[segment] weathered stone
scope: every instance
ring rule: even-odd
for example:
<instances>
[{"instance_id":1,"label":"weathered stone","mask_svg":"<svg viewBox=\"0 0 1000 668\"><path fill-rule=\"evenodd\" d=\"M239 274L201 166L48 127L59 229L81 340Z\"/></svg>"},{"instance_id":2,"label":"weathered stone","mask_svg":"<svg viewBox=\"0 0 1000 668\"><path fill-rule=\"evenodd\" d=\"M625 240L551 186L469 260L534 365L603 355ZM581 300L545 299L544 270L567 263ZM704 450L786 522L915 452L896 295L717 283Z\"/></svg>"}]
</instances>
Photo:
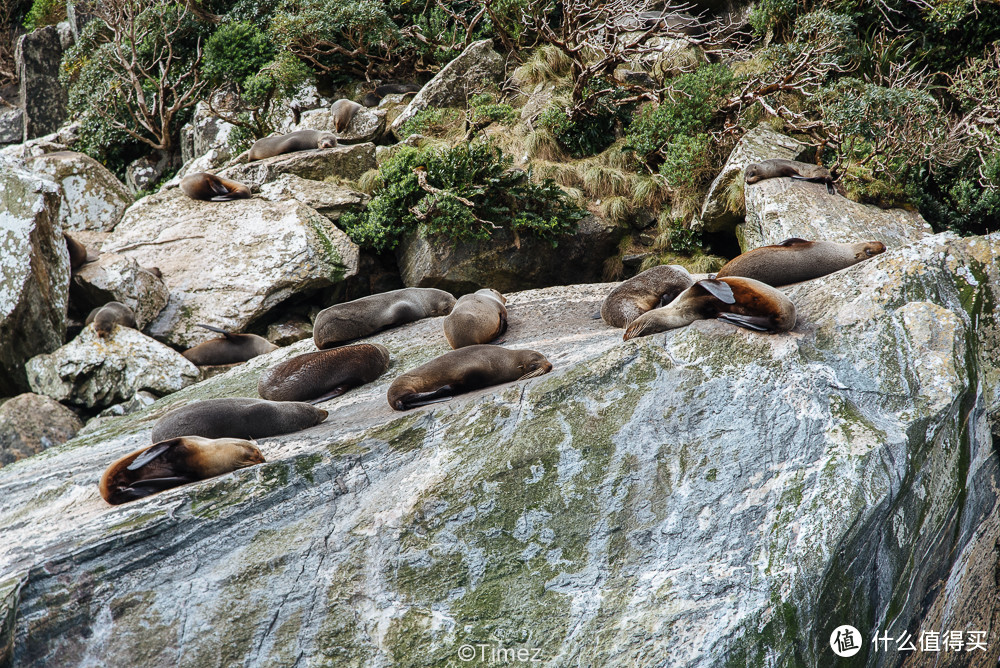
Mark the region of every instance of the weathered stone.
<instances>
[{"instance_id":1,"label":"weathered stone","mask_svg":"<svg viewBox=\"0 0 1000 668\"><path fill-rule=\"evenodd\" d=\"M268 325L266 338L272 343L279 346L287 346L297 342L311 337L313 331L312 324L308 321L304 319L290 319Z\"/></svg>"},{"instance_id":2,"label":"weathered stone","mask_svg":"<svg viewBox=\"0 0 1000 668\"><path fill-rule=\"evenodd\" d=\"M59 31L55 25L49 25L18 38L15 56L20 89L20 98L24 107L24 141L54 132L67 117L67 93L59 81L59 70L63 49Z\"/></svg>"},{"instance_id":3,"label":"weathered stone","mask_svg":"<svg viewBox=\"0 0 1000 668\"><path fill-rule=\"evenodd\" d=\"M801 320L794 332L768 337L713 320L631 342L591 316L614 285L561 287L509 295L510 326L504 346L538 349L556 365L550 375L479 391L416 411L396 414L385 402L386 387L400 374L448 350L437 317L371 336L389 349L394 363L382 378L325 404L332 416L313 429L258 441L269 463L111 508L97 496L96 482L109 462L150 442L152 423L170 408L213 396L254 396L260 371L312 347L306 340L157 402L144 412L110 421L83 438L0 472L0 620L13 666L63 668L95 655L102 666L175 665L181 647L186 665L454 666L461 645L536 649L545 666L835 666L828 640L835 625L854 623L866 639L924 629L992 629L1000 614L994 575L1000 468L989 425L1000 413L1000 332L992 313L1000 291L1000 236L961 239L941 234L788 290ZM867 655L871 666L898 666L914 655L890 647ZM996 666L1000 643L988 642L986 651L962 654L963 666Z\"/></svg>"},{"instance_id":4,"label":"weathered stone","mask_svg":"<svg viewBox=\"0 0 1000 668\"><path fill-rule=\"evenodd\" d=\"M378 110L385 112L385 126L390 127L397 117L406 110L413 95L411 92L410 94L391 94L383 97L378 106Z\"/></svg>"},{"instance_id":5,"label":"weathered stone","mask_svg":"<svg viewBox=\"0 0 1000 668\"><path fill-rule=\"evenodd\" d=\"M231 152L228 145L230 134L235 126L212 113L203 100L196 105L191 120L181 128L181 156L182 162L186 163L213 152L216 163L213 167L223 164L231 158Z\"/></svg>"},{"instance_id":6,"label":"weathered stone","mask_svg":"<svg viewBox=\"0 0 1000 668\"><path fill-rule=\"evenodd\" d=\"M706 196L700 216L704 230L711 233L732 231L746 214L742 193L745 187L743 183L744 169L751 164L774 158L793 160L799 159L808 147L795 139L779 133L762 123L746 133L733 150L719 174L713 181ZM734 189L739 194L735 197L731 194Z\"/></svg>"},{"instance_id":7,"label":"weathered stone","mask_svg":"<svg viewBox=\"0 0 1000 668\"><path fill-rule=\"evenodd\" d=\"M50 447L62 444L75 436L84 425L78 416L69 409L50 398L32 393L27 393L16 396L0 405L0 467L36 454Z\"/></svg>"},{"instance_id":8,"label":"weathered stone","mask_svg":"<svg viewBox=\"0 0 1000 668\"><path fill-rule=\"evenodd\" d=\"M0 106L0 144L17 144L23 142L24 130L24 113L22 109L12 106Z\"/></svg>"},{"instance_id":9,"label":"weathered stone","mask_svg":"<svg viewBox=\"0 0 1000 668\"><path fill-rule=\"evenodd\" d=\"M84 28L94 17L94 3L99 0L67 0L67 21L75 39L79 39L81 33Z\"/></svg>"},{"instance_id":10,"label":"weathered stone","mask_svg":"<svg viewBox=\"0 0 1000 668\"><path fill-rule=\"evenodd\" d=\"M171 167L171 161L167 156L152 154L135 160L126 167L126 185L133 194L153 189Z\"/></svg>"},{"instance_id":11,"label":"weathered stone","mask_svg":"<svg viewBox=\"0 0 1000 668\"><path fill-rule=\"evenodd\" d=\"M336 130L334 117L330 109L324 108L304 112L296 129L301 130L310 129L328 132L337 134L338 143L346 145L377 141L381 136L385 127L386 111L379 109L360 108L355 114L347 128L340 132Z\"/></svg>"},{"instance_id":12,"label":"weathered stone","mask_svg":"<svg viewBox=\"0 0 1000 668\"><path fill-rule=\"evenodd\" d=\"M432 107L465 106L469 97L474 94L495 89L504 77L504 59L495 51L491 40L487 39L472 43L457 57L449 63L417 93L403 112L391 122L391 129L394 133L408 120L421 110Z\"/></svg>"},{"instance_id":13,"label":"weathered stone","mask_svg":"<svg viewBox=\"0 0 1000 668\"><path fill-rule=\"evenodd\" d=\"M148 390L160 396L177 391L199 380L199 370L178 352L136 330L118 325L107 338L100 338L92 325L87 325L74 340L51 353L37 356L27 362L26 370L32 391L55 399L89 408L104 407L131 399L139 390Z\"/></svg>"},{"instance_id":14,"label":"weathered stone","mask_svg":"<svg viewBox=\"0 0 1000 668\"><path fill-rule=\"evenodd\" d=\"M261 185L260 194L264 200L276 202L291 200L296 200L314 209L335 222L345 212L358 209L369 201L369 196L339 185L332 183L301 178L292 174L283 174L274 181Z\"/></svg>"},{"instance_id":15,"label":"weathered stone","mask_svg":"<svg viewBox=\"0 0 1000 668\"><path fill-rule=\"evenodd\" d=\"M62 344L65 336L70 274L69 254L60 223L60 202L59 189L55 183L25 170L9 159L0 160L0 293L0 396L9 396L29 389L23 366L30 357L56 349Z\"/></svg>"},{"instance_id":16,"label":"weathered stone","mask_svg":"<svg viewBox=\"0 0 1000 668\"><path fill-rule=\"evenodd\" d=\"M140 330L150 323L166 306L170 293L163 281L148 269L142 267L132 258L114 253L104 253L96 260L83 265L72 277L71 296L75 308L82 313L87 313L92 309L112 301L120 302L132 309Z\"/></svg>"},{"instance_id":17,"label":"weathered stone","mask_svg":"<svg viewBox=\"0 0 1000 668\"><path fill-rule=\"evenodd\" d=\"M535 119L551 105L556 91L556 85L551 82L541 82L536 85L534 89L528 97L520 112L520 117L522 122L528 124L532 123Z\"/></svg>"},{"instance_id":18,"label":"weathered stone","mask_svg":"<svg viewBox=\"0 0 1000 668\"><path fill-rule=\"evenodd\" d=\"M763 245L774 244L791 237L840 241L879 240L889 248L905 245L931 234L931 227L917 212L900 209L881 209L875 206L856 203L842 196L828 193L825 185L781 177L745 185L746 223L742 226L741 247L744 252Z\"/></svg>"},{"instance_id":19,"label":"weathered stone","mask_svg":"<svg viewBox=\"0 0 1000 668\"><path fill-rule=\"evenodd\" d=\"M98 414L97 418L106 418L113 417L135 413L146 408L156 401L158 397L150 392L143 390L135 393L132 398L127 401L110 406Z\"/></svg>"},{"instance_id":20,"label":"weathered stone","mask_svg":"<svg viewBox=\"0 0 1000 668\"><path fill-rule=\"evenodd\" d=\"M6 146L0 150L0 155L2 155L21 160L27 160L32 158L59 151L66 151L79 140L79 123L70 123L59 128L56 132L13 145Z\"/></svg>"},{"instance_id":21,"label":"weathered stone","mask_svg":"<svg viewBox=\"0 0 1000 668\"><path fill-rule=\"evenodd\" d=\"M110 231L117 223L126 209L133 203L133 198L125 186L108 169L92 158L82 153L67 151L58 151L31 158L27 164L32 170L53 180L61 187L63 203L61 209L61 218L64 229Z\"/></svg>"},{"instance_id":22,"label":"weathered stone","mask_svg":"<svg viewBox=\"0 0 1000 668\"><path fill-rule=\"evenodd\" d=\"M371 142L349 146L343 146L327 149L318 149L284 154L261 160L231 166L219 172L219 176L240 182L255 190L259 189L263 184L276 180L281 174L290 174L308 179L321 181L328 178L355 180L370 169L375 168L375 147Z\"/></svg>"},{"instance_id":23,"label":"weathered stone","mask_svg":"<svg viewBox=\"0 0 1000 668\"><path fill-rule=\"evenodd\" d=\"M144 267L158 267L171 294L167 306L146 329L151 335L185 348L215 336L196 323L207 323L240 332L290 296L330 286L357 272L358 248L338 229L318 212L293 200L270 202L257 198L224 202L201 202L192 200L175 188L144 198L131 207L103 246L103 252L115 252L132 259Z\"/></svg>"},{"instance_id":24,"label":"weathered stone","mask_svg":"<svg viewBox=\"0 0 1000 668\"><path fill-rule=\"evenodd\" d=\"M527 234L515 238L507 228L494 231L492 239L485 242L455 242L437 237L428 238L418 234L407 235L397 251L397 259L404 284L413 287L433 287L464 294L487 286L503 292L563 284L591 282L601 278L604 260L618 252L617 246L622 234L621 229L593 215L581 220L576 234L559 237L558 246Z\"/></svg>"}]
</instances>

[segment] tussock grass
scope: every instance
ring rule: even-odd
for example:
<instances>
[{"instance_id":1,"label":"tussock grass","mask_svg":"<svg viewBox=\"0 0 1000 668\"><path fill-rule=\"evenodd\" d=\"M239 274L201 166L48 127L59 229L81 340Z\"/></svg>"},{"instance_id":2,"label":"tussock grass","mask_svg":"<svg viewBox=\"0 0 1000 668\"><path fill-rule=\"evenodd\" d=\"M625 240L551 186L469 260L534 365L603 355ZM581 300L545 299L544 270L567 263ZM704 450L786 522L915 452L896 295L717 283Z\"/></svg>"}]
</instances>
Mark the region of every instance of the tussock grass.
<instances>
[{"instance_id":1,"label":"tussock grass","mask_svg":"<svg viewBox=\"0 0 1000 668\"><path fill-rule=\"evenodd\" d=\"M567 55L558 48L552 45L545 45L535 50L525 63L516 69L513 75L514 82L520 86L534 86L540 83L550 81L558 81L570 75L572 63Z\"/></svg>"},{"instance_id":2,"label":"tussock grass","mask_svg":"<svg viewBox=\"0 0 1000 668\"><path fill-rule=\"evenodd\" d=\"M655 211L663 207L671 199L671 190L664 177L658 174L647 175L641 174L635 174L630 177L631 197L632 206L636 208L647 208Z\"/></svg>"},{"instance_id":3,"label":"tussock grass","mask_svg":"<svg viewBox=\"0 0 1000 668\"><path fill-rule=\"evenodd\" d=\"M539 127L527 135L524 142L525 153L529 158L553 162L561 162L565 161L569 158L549 130Z\"/></svg>"},{"instance_id":4,"label":"tussock grass","mask_svg":"<svg viewBox=\"0 0 1000 668\"><path fill-rule=\"evenodd\" d=\"M745 186L744 175L741 170L726 186L720 195L727 211L739 215L745 214Z\"/></svg>"},{"instance_id":5,"label":"tussock grass","mask_svg":"<svg viewBox=\"0 0 1000 668\"><path fill-rule=\"evenodd\" d=\"M357 184L358 189L371 196L376 190L384 185L380 170L376 168L368 170L358 179Z\"/></svg>"},{"instance_id":6,"label":"tussock grass","mask_svg":"<svg viewBox=\"0 0 1000 668\"><path fill-rule=\"evenodd\" d=\"M630 217L633 213L630 201L628 198L621 196L612 196L602 201L601 210L601 216L607 221L617 226L626 226Z\"/></svg>"},{"instance_id":7,"label":"tussock grass","mask_svg":"<svg viewBox=\"0 0 1000 668\"><path fill-rule=\"evenodd\" d=\"M624 275L624 266L623 259L632 249L632 240L631 236L626 236L619 242L618 253L606 259L602 268L602 279L606 281L617 281L622 279Z\"/></svg>"},{"instance_id":8,"label":"tussock grass","mask_svg":"<svg viewBox=\"0 0 1000 668\"><path fill-rule=\"evenodd\" d=\"M587 161L582 170L584 190L593 199L604 199L619 196L627 196L631 194L629 174L621 170L602 165L597 161Z\"/></svg>"},{"instance_id":9,"label":"tussock grass","mask_svg":"<svg viewBox=\"0 0 1000 668\"><path fill-rule=\"evenodd\" d=\"M644 271L656 266L666 264L675 264L683 266L689 272L693 274L700 273L712 273L717 271L726 263L726 259L718 256L698 252L690 256L666 252L656 254L645 259L642 264L640 270Z\"/></svg>"}]
</instances>

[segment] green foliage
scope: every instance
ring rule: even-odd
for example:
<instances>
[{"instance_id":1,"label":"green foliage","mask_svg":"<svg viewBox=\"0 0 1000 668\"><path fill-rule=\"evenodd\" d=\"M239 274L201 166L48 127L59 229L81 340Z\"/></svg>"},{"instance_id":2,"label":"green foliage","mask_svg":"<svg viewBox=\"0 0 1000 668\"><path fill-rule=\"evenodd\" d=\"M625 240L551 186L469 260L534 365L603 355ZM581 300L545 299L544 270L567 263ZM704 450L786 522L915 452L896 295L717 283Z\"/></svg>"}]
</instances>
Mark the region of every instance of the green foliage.
<instances>
[{"instance_id":1,"label":"green foliage","mask_svg":"<svg viewBox=\"0 0 1000 668\"><path fill-rule=\"evenodd\" d=\"M243 85L246 80L254 75L272 60L276 52L274 46L266 35L256 26L246 22L235 22L221 25L205 43L202 70L205 77L216 85L233 82Z\"/></svg>"},{"instance_id":2,"label":"green foliage","mask_svg":"<svg viewBox=\"0 0 1000 668\"><path fill-rule=\"evenodd\" d=\"M550 179L541 184L532 183L528 174L510 169L513 160L490 143L460 145L446 150L403 148L380 168L381 184L376 187L373 198L363 213L346 215L340 219L351 238L361 246L377 251L392 250L406 231L417 229L428 235L444 235L456 240L489 239L494 225L527 232L555 242L559 235L573 231L585 212L570 204L559 187ZM429 189L422 189L414 170L418 167L425 171Z\"/></svg>"},{"instance_id":3,"label":"green foliage","mask_svg":"<svg viewBox=\"0 0 1000 668\"><path fill-rule=\"evenodd\" d=\"M428 136L440 136L455 127L463 118L463 114L460 110L452 108L439 108L431 107L419 111L412 117L401 125L399 129L399 136L406 137L414 134Z\"/></svg>"},{"instance_id":4,"label":"green foliage","mask_svg":"<svg viewBox=\"0 0 1000 668\"><path fill-rule=\"evenodd\" d=\"M24 19L24 26L29 32L41 27L58 23L66 18L66 4L65 0L33 0L31 7Z\"/></svg>"},{"instance_id":5,"label":"green foliage","mask_svg":"<svg viewBox=\"0 0 1000 668\"><path fill-rule=\"evenodd\" d=\"M909 195L927 220L938 229L947 229L964 234L983 234L1000 230L1000 149L985 157L981 164L971 158L947 171L934 174L925 169L912 170L909 181Z\"/></svg>"},{"instance_id":6,"label":"green foliage","mask_svg":"<svg viewBox=\"0 0 1000 668\"><path fill-rule=\"evenodd\" d=\"M615 128L628 121L631 116L634 105L630 104L624 105L619 101L627 96L625 91L611 86L602 79L594 79L582 94L590 103L589 110L582 112L573 119L565 109L554 106L549 108L541 114L538 120L539 126L549 132L563 148L569 152L572 157L579 158L595 155L607 149L615 140Z\"/></svg>"},{"instance_id":7,"label":"green foliage","mask_svg":"<svg viewBox=\"0 0 1000 668\"><path fill-rule=\"evenodd\" d=\"M485 125L491 123L499 123L505 125L513 124L517 120L518 116L509 104L497 103L494 97L487 93L472 95L469 101L469 120L474 123Z\"/></svg>"},{"instance_id":8,"label":"green foliage","mask_svg":"<svg viewBox=\"0 0 1000 668\"><path fill-rule=\"evenodd\" d=\"M711 136L703 133L692 135L677 136L663 148L663 162L660 166L660 172L674 188L685 190L694 190L714 175L714 166Z\"/></svg>"},{"instance_id":9,"label":"green foliage","mask_svg":"<svg viewBox=\"0 0 1000 668\"><path fill-rule=\"evenodd\" d=\"M692 255L701 252L702 241L700 232L684 226L683 221L672 218L663 233L666 241L666 249L673 252L688 255Z\"/></svg>"},{"instance_id":10,"label":"green foliage","mask_svg":"<svg viewBox=\"0 0 1000 668\"><path fill-rule=\"evenodd\" d=\"M794 0L763 0L755 3L748 17L748 21L758 36L765 36L771 34L779 34L790 25L795 15L798 3Z\"/></svg>"}]
</instances>

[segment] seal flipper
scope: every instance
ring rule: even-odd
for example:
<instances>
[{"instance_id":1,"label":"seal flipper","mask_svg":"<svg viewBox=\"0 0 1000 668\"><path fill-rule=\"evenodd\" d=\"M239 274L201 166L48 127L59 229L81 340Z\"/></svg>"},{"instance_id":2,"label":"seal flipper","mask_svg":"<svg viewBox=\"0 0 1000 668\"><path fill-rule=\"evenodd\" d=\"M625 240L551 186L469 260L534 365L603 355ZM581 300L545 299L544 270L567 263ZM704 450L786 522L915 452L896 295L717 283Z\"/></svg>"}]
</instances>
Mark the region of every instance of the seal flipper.
<instances>
[{"instance_id":1,"label":"seal flipper","mask_svg":"<svg viewBox=\"0 0 1000 668\"><path fill-rule=\"evenodd\" d=\"M451 398L456 394L456 390L454 386L449 384L430 392L420 393L414 393L401 398L397 403L402 405L407 409L445 401Z\"/></svg>"},{"instance_id":2,"label":"seal flipper","mask_svg":"<svg viewBox=\"0 0 1000 668\"><path fill-rule=\"evenodd\" d=\"M809 244L813 242L801 238L795 237L790 237L792 238L787 238L777 244L775 244L776 246L789 247L797 246L805 244Z\"/></svg>"},{"instance_id":3,"label":"seal flipper","mask_svg":"<svg viewBox=\"0 0 1000 668\"><path fill-rule=\"evenodd\" d=\"M716 279L705 279L697 282L695 285L700 287L714 297L727 304L734 304L736 300L733 295L731 287L723 281Z\"/></svg>"},{"instance_id":4,"label":"seal flipper","mask_svg":"<svg viewBox=\"0 0 1000 668\"><path fill-rule=\"evenodd\" d=\"M729 313L722 313L717 316L717 319L726 321L738 326L755 331L764 332L772 332L774 329L770 318L762 316L751 316Z\"/></svg>"},{"instance_id":5,"label":"seal flipper","mask_svg":"<svg viewBox=\"0 0 1000 668\"><path fill-rule=\"evenodd\" d=\"M132 471L138 470L160 456L164 454L179 443L180 439L174 438L157 443L149 447L127 466L127 470Z\"/></svg>"},{"instance_id":6,"label":"seal flipper","mask_svg":"<svg viewBox=\"0 0 1000 668\"><path fill-rule=\"evenodd\" d=\"M307 400L306 403L317 404L342 395L354 388L358 386L358 384L353 384L345 383L334 387L330 392L316 398Z\"/></svg>"},{"instance_id":7,"label":"seal flipper","mask_svg":"<svg viewBox=\"0 0 1000 668\"><path fill-rule=\"evenodd\" d=\"M234 335L230 331L217 327L201 323L197 323L197 326L204 328L211 331L223 334L226 338L231 340Z\"/></svg>"}]
</instances>

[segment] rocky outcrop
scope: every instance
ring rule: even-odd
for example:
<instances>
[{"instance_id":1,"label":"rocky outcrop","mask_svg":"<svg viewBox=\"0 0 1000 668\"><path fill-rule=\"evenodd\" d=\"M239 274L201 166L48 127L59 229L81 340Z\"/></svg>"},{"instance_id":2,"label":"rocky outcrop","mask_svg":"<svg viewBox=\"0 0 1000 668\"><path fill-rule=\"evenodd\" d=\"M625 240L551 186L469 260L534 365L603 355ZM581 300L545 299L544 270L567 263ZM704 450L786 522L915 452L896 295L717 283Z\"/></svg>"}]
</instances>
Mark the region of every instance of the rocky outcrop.
<instances>
[{"instance_id":1,"label":"rocky outcrop","mask_svg":"<svg viewBox=\"0 0 1000 668\"><path fill-rule=\"evenodd\" d=\"M0 155L22 160L28 159L59 151L68 151L79 139L79 123L70 123L61 127L55 132L20 143L3 147L0 151Z\"/></svg>"},{"instance_id":2,"label":"rocky outcrop","mask_svg":"<svg viewBox=\"0 0 1000 668\"><path fill-rule=\"evenodd\" d=\"M71 294L74 307L84 314L97 307L112 301L120 302L132 309L140 330L150 323L166 306L170 293L163 281L148 269L142 267L132 258L113 253L104 253L96 260L83 265L73 276Z\"/></svg>"},{"instance_id":3,"label":"rocky outcrop","mask_svg":"<svg viewBox=\"0 0 1000 668\"><path fill-rule=\"evenodd\" d=\"M349 146L340 146L335 148L293 152L265 159L232 166L219 172L219 176L245 184L253 190L258 190L263 184L276 180L281 174L290 174L306 179L321 181L325 179L334 177L347 180L355 180L370 169L375 168L375 147L371 142Z\"/></svg>"},{"instance_id":4,"label":"rocky outcrop","mask_svg":"<svg viewBox=\"0 0 1000 668\"><path fill-rule=\"evenodd\" d=\"M136 261L140 267L158 267L171 294L167 305L145 329L149 334L180 347L188 347L215 336L200 327L196 323L207 323L240 332L290 296L331 286L356 273L359 249L325 217L294 200L270 202L257 198L224 202L203 202L191 200L176 188L144 198L130 208L103 247L102 252L113 252Z\"/></svg>"},{"instance_id":5,"label":"rocky outcrop","mask_svg":"<svg viewBox=\"0 0 1000 668\"><path fill-rule=\"evenodd\" d=\"M0 105L0 144L17 144L23 141L24 133L24 110L18 107L12 106Z\"/></svg>"},{"instance_id":6,"label":"rocky outcrop","mask_svg":"<svg viewBox=\"0 0 1000 668\"><path fill-rule=\"evenodd\" d=\"M0 467L37 454L50 447L62 444L75 436L84 425L78 416L69 409L50 398L31 393L27 393L16 396L0 405Z\"/></svg>"},{"instance_id":7,"label":"rocky outcrop","mask_svg":"<svg viewBox=\"0 0 1000 668\"><path fill-rule=\"evenodd\" d=\"M744 201L744 170L748 165L770 159L798 160L808 147L797 140L777 132L765 124L761 124L746 133L734 148L721 171L711 184L703 205L700 216L703 229L710 233L731 232L747 213Z\"/></svg>"},{"instance_id":8,"label":"rocky outcrop","mask_svg":"<svg viewBox=\"0 0 1000 668\"><path fill-rule=\"evenodd\" d=\"M139 390L148 390L159 396L175 392L199 380L199 370L179 353L131 328L116 326L107 338L100 338L90 324L74 340L51 353L35 357L28 361L26 370L32 391L58 400L89 408L101 408L131 399Z\"/></svg>"},{"instance_id":9,"label":"rocky outcrop","mask_svg":"<svg viewBox=\"0 0 1000 668\"><path fill-rule=\"evenodd\" d=\"M59 68L63 52L63 46L58 27L50 25L38 29L21 37L18 41L15 56L19 85L20 100L24 106L24 141L54 132L66 118L67 93L59 81Z\"/></svg>"},{"instance_id":10,"label":"rocky outcrop","mask_svg":"<svg viewBox=\"0 0 1000 668\"><path fill-rule=\"evenodd\" d=\"M746 217L740 236L740 243L744 252L763 245L774 244L791 237L840 241L879 240L890 248L904 245L923 238L932 232L930 225L917 212L900 209L881 209L875 206L856 203L838 194L829 194L824 184L814 183L782 177L745 185Z\"/></svg>"},{"instance_id":11,"label":"rocky outcrop","mask_svg":"<svg viewBox=\"0 0 1000 668\"><path fill-rule=\"evenodd\" d=\"M873 652L870 639L877 633L918 635L921 629L989 630L1000 622L1000 600L995 594L998 456L990 432L1000 409L1000 332L992 308L1000 296L1000 237L967 238L939 234L786 291L798 307L799 325L789 334L768 337L713 320L631 342L591 316L614 285L562 287L508 295L509 329L504 346L538 349L554 363L554 372L405 413L390 410L385 389L400 374L448 350L439 319L426 319L370 338L388 347L394 363L381 379L324 404L332 415L313 429L258 441L268 463L113 508L99 498L95 484L110 461L149 443L153 422L172 407L212 396L253 396L262 369L312 348L308 340L252 360L238 369L160 400L144 412L114 420L58 449L0 472L0 647L19 668L77 666L81 657L98 657L105 667L174 664L180 651L191 665L457 665L462 646L535 650L545 666L669 666L679 668L761 665L833 666L830 631L843 622L860 628L869 667L897 666L907 659L895 650ZM961 655L968 666L996 666L1000 644L990 641L986 650Z\"/></svg>"},{"instance_id":12,"label":"rocky outcrop","mask_svg":"<svg viewBox=\"0 0 1000 668\"><path fill-rule=\"evenodd\" d=\"M351 120L350 124L341 132L337 132L333 113L327 108L312 110L302 113L297 129L301 130L308 129L330 132L337 134L338 142L346 145L377 141L381 136L385 127L386 111L379 109L362 108L357 111Z\"/></svg>"},{"instance_id":13,"label":"rocky outcrop","mask_svg":"<svg viewBox=\"0 0 1000 668\"><path fill-rule=\"evenodd\" d=\"M69 254L60 223L60 197L57 185L25 170L9 160L0 160L0 250L0 328L0 396L10 396L29 389L23 365L32 356L53 350L62 345L65 336L70 274Z\"/></svg>"},{"instance_id":14,"label":"rocky outcrop","mask_svg":"<svg viewBox=\"0 0 1000 668\"><path fill-rule=\"evenodd\" d=\"M496 230L488 242L444 242L439 238L412 233L404 238L396 253L404 284L413 287L433 287L464 294L487 286L503 292L562 284L583 283L600 280L605 260L616 253L622 233L621 229L592 215L581 220L576 234L559 237L557 246L527 234L516 237L507 229Z\"/></svg>"},{"instance_id":15,"label":"rocky outcrop","mask_svg":"<svg viewBox=\"0 0 1000 668\"><path fill-rule=\"evenodd\" d=\"M129 190L133 193L152 190L161 180L171 167L171 161L166 155L152 154L135 160L126 167L126 184Z\"/></svg>"},{"instance_id":16,"label":"rocky outcrop","mask_svg":"<svg viewBox=\"0 0 1000 668\"><path fill-rule=\"evenodd\" d=\"M181 156L182 162L186 163L214 151L218 166L230 159L231 155L228 142L230 134L235 126L212 113L206 103L202 101L196 105L190 121L181 128Z\"/></svg>"},{"instance_id":17,"label":"rocky outcrop","mask_svg":"<svg viewBox=\"0 0 1000 668\"><path fill-rule=\"evenodd\" d=\"M291 174L283 174L274 181L261 185L260 194L263 199L274 202L296 200L314 209L331 220L336 221L344 213L351 210L356 210L366 204L371 198L367 195L333 183L302 178Z\"/></svg>"},{"instance_id":18,"label":"rocky outcrop","mask_svg":"<svg viewBox=\"0 0 1000 668\"><path fill-rule=\"evenodd\" d=\"M403 112L392 121L390 128L394 133L408 120L424 109L432 107L465 106L468 98L474 94L495 89L504 77L504 59L493 48L492 41L487 39L472 43L457 57L449 63L417 93Z\"/></svg>"},{"instance_id":19,"label":"rocky outcrop","mask_svg":"<svg viewBox=\"0 0 1000 668\"><path fill-rule=\"evenodd\" d=\"M56 151L29 159L28 164L32 170L49 178L61 186L63 203L61 210L63 227L68 230L111 231L133 200L126 187L108 169L92 158L82 153L67 151Z\"/></svg>"}]
</instances>

